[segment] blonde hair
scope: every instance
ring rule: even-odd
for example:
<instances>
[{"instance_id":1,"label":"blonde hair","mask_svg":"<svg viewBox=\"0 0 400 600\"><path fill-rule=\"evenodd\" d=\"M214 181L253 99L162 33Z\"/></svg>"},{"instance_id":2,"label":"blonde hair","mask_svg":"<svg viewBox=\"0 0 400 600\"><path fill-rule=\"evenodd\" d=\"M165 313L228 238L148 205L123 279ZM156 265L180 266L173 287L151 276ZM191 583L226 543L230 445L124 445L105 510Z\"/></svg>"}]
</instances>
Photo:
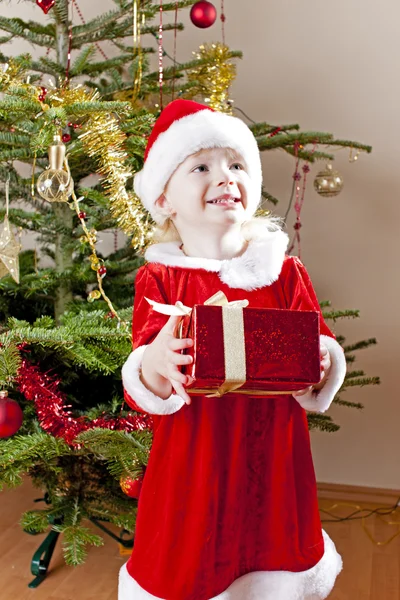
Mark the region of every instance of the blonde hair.
<instances>
[{"instance_id":1,"label":"blonde hair","mask_svg":"<svg viewBox=\"0 0 400 600\"><path fill-rule=\"evenodd\" d=\"M280 230L283 226L283 218L271 215L266 217L253 217L243 223L241 229L243 236L246 241L264 237L266 230L271 232ZM152 238L152 243L161 243L174 241L178 241L182 242L180 235L171 218L169 218L161 225L157 225L154 230Z\"/></svg>"}]
</instances>

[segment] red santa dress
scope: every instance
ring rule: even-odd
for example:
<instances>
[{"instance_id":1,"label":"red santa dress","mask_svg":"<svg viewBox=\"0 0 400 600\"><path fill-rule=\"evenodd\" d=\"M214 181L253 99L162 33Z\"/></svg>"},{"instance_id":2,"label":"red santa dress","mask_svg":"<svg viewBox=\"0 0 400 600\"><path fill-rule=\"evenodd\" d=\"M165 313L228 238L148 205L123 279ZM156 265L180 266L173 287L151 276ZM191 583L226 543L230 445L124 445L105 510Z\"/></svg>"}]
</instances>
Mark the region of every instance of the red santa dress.
<instances>
[{"instance_id":1,"label":"red santa dress","mask_svg":"<svg viewBox=\"0 0 400 600\"><path fill-rule=\"evenodd\" d=\"M125 398L133 409L152 414L154 419L153 443L139 501L134 546L131 557L120 571L119 600L320 600L328 596L342 567L341 559L333 543L321 527L307 421L305 409L325 412L343 382L346 366L343 351L321 317L321 336L331 355L332 367L324 389L297 398L292 395L263 398L237 394L227 394L220 399L194 396L189 406L175 393L165 401L152 393L140 381L140 368L143 352L169 318L152 310L144 296L161 303L172 304L179 300L187 307L202 302L221 289L230 301L248 298L250 307L285 308L296 310L320 310L309 276L299 259L286 256L287 236L279 230L251 240L242 256L223 261L185 256L178 242L155 244L146 251L147 263L137 272L133 324L133 350L122 370Z\"/></svg>"}]
</instances>

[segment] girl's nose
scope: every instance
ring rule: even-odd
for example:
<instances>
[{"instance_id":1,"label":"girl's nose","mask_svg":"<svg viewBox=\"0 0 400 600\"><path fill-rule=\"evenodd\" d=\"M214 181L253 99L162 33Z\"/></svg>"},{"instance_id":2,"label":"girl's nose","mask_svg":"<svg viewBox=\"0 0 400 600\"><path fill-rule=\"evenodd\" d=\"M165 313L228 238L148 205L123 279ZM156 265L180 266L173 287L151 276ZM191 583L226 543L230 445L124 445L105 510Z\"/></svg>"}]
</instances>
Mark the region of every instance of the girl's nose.
<instances>
[{"instance_id":1,"label":"girl's nose","mask_svg":"<svg viewBox=\"0 0 400 600\"><path fill-rule=\"evenodd\" d=\"M221 172L217 179L218 183L217 185L219 186L226 185L233 185L234 183L232 176L232 173L229 171L225 172Z\"/></svg>"}]
</instances>

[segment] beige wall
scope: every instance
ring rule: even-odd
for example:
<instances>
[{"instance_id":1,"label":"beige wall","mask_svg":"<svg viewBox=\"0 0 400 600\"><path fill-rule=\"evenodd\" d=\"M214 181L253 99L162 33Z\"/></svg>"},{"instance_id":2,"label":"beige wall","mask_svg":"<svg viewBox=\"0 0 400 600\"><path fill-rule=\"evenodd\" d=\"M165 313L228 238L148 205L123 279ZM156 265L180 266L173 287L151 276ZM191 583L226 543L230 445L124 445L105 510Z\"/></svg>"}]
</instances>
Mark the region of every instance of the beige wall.
<instances>
[{"instance_id":1,"label":"beige wall","mask_svg":"<svg viewBox=\"0 0 400 600\"><path fill-rule=\"evenodd\" d=\"M398 97L400 92L398 72L400 63L399 6L394 0L368 0L306 1L288 0L270 1L260 0L244 3L240 0L227 0L226 4L226 35L229 46L244 51L244 59L238 66L238 77L232 93L237 105L254 119L278 124L298 122L303 129L332 132L337 137L357 140L374 145L373 155L362 155L357 163L349 164L347 150L337 153L336 166L345 178L345 189L337 198L323 199L314 192L311 182L319 167L313 167L303 213L303 259L311 274L320 299L331 299L336 308L360 308L362 318L337 325L336 332L346 335L349 342L376 336L380 345L362 353L356 365L371 375L381 375L382 386L348 392L345 398L366 403L363 412L334 407L330 412L342 428L337 434L313 433L312 440L317 476L320 481L383 487L400 488L400 439L398 434L400 415L397 380L400 330L398 301L400 289L397 262L400 214ZM263 155L264 177L269 191L282 199L277 212L283 214L287 206L294 163L282 151ZM178 60L187 60L201 42L221 39L219 24L207 30L196 29L185 16L187 28L178 38ZM13 0L6 13L46 21L39 8ZM79 5L87 19L110 7L106 0L93 3L88 0L80 0ZM165 34L166 51L172 53L173 35ZM13 52L22 50L22 44L13 45Z\"/></svg>"}]
</instances>

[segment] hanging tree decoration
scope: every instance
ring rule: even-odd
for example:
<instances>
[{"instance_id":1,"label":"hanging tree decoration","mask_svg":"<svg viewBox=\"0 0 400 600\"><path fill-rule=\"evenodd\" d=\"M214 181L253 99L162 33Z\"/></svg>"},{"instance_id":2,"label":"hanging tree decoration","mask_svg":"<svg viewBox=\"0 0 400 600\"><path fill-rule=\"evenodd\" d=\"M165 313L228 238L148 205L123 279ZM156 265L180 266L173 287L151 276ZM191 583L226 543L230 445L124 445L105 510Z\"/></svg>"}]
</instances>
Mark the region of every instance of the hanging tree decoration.
<instances>
[{"instance_id":1,"label":"hanging tree decoration","mask_svg":"<svg viewBox=\"0 0 400 600\"><path fill-rule=\"evenodd\" d=\"M9 214L9 178L5 184L6 208L6 212L3 223L3 229L0 234L0 278L10 274L17 284L19 284L19 259L18 255L21 250L21 244L17 242L11 230L8 214Z\"/></svg>"},{"instance_id":2,"label":"hanging tree decoration","mask_svg":"<svg viewBox=\"0 0 400 600\"><path fill-rule=\"evenodd\" d=\"M219 43L201 45L197 53L193 53L199 61L199 65L190 70L188 77L189 82L198 83L198 85L189 90L185 97L193 97L200 94L204 97L204 100L212 109L230 114L232 113L232 103L229 98L229 89L236 76L236 65L229 61L238 53L233 53L226 45Z\"/></svg>"},{"instance_id":3,"label":"hanging tree decoration","mask_svg":"<svg viewBox=\"0 0 400 600\"><path fill-rule=\"evenodd\" d=\"M36 0L36 4L41 8L45 15L46 14L47 14L54 5L55 4L55 0Z\"/></svg>"},{"instance_id":4,"label":"hanging tree decoration","mask_svg":"<svg viewBox=\"0 0 400 600\"><path fill-rule=\"evenodd\" d=\"M210 2L206 0L201 0L192 5L190 13L190 18L192 22L196 27L201 28L207 28L214 24L217 16L217 12L215 6Z\"/></svg>"},{"instance_id":5,"label":"hanging tree decoration","mask_svg":"<svg viewBox=\"0 0 400 600\"><path fill-rule=\"evenodd\" d=\"M42 429L55 437L63 438L69 445L77 448L81 446L74 440L81 432L98 427L103 429L122 430L129 432L151 429L152 423L151 417L144 415L128 415L124 417L110 417L106 415L90 420L85 417L74 417L66 405L66 395L58 390L59 381L46 373L42 373L39 368L24 358L18 371L16 382L20 391L28 401L34 401L39 422Z\"/></svg>"},{"instance_id":6,"label":"hanging tree decoration","mask_svg":"<svg viewBox=\"0 0 400 600\"><path fill-rule=\"evenodd\" d=\"M8 393L5 389L0 392L0 438L7 438L15 434L21 427L23 420L23 413L18 403L14 400L8 397Z\"/></svg>"},{"instance_id":7,"label":"hanging tree decoration","mask_svg":"<svg viewBox=\"0 0 400 600\"><path fill-rule=\"evenodd\" d=\"M327 164L325 168L318 173L314 181L314 187L318 194L325 197L333 197L339 194L343 188L344 183L343 178L340 173L336 170L334 170L332 164Z\"/></svg>"},{"instance_id":8,"label":"hanging tree decoration","mask_svg":"<svg viewBox=\"0 0 400 600\"><path fill-rule=\"evenodd\" d=\"M139 497L143 481L144 475L142 474L137 477L125 476L126 475L121 476L120 481L120 486L123 492L129 497L138 499Z\"/></svg>"},{"instance_id":9,"label":"hanging tree decoration","mask_svg":"<svg viewBox=\"0 0 400 600\"><path fill-rule=\"evenodd\" d=\"M133 0L133 46L134 54L137 64L134 78L133 95L133 99L136 99L141 87L143 72L143 52L141 44L141 29L145 22L145 14L141 10L141 0Z\"/></svg>"},{"instance_id":10,"label":"hanging tree decoration","mask_svg":"<svg viewBox=\"0 0 400 600\"><path fill-rule=\"evenodd\" d=\"M160 6L159 10L160 18L159 22L158 43L158 56L159 78L159 102L160 112L163 108L163 48L163 0L160 0Z\"/></svg>"},{"instance_id":11,"label":"hanging tree decoration","mask_svg":"<svg viewBox=\"0 0 400 600\"><path fill-rule=\"evenodd\" d=\"M44 171L40 175L37 182L37 190L41 197L50 202L68 202L68 197L72 194L74 184L70 173L65 161L65 156L66 148L59 135L54 136L54 142L49 148L48 154L49 160L49 167Z\"/></svg>"}]
</instances>

